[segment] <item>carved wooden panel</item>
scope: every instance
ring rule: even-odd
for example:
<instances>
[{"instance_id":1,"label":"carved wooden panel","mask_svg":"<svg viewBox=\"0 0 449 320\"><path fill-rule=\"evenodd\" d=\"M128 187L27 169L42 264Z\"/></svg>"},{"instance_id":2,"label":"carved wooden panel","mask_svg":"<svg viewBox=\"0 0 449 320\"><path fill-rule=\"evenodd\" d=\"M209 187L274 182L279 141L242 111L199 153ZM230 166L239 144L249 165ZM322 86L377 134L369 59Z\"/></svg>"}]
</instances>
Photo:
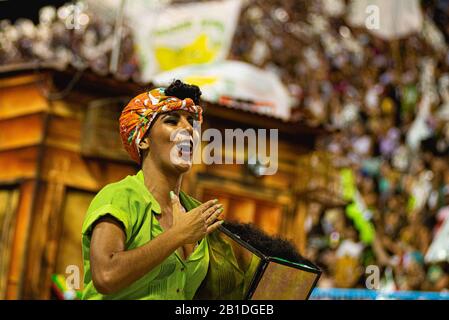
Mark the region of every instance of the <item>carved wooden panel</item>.
<instances>
[{"instance_id":1,"label":"carved wooden panel","mask_svg":"<svg viewBox=\"0 0 449 320\"><path fill-rule=\"evenodd\" d=\"M131 161L122 144L119 133L119 117L124 104L123 100L108 100L92 103L88 106L83 128L81 146L81 153L85 156L111 160L126 161Z\"/></svg>"},{"instance_id":2,"label":"carved wooden panel","mask_svg":"<svg viewBox=\"0 0 449 320\"><path fill-rule=\"evenodd\" d=\"M202 189L201 200L205 201L217 198L221 204L223 204L224 211L222 217L227 220L236 221L243 223L252 223L270 235L277 235L282 233L281 228L285 204L281 203L265 201L256 196L247 195L221 187L208 184L200 184Z\"/></svg>"},{"instance_id":3,"label":"carved wooden panel","mask_svg":"<svg viewBox=\"0 0 449 320\"><path fill-rule=\"evenodd\" d=\"M38 82L24 84L19 82L16 84L11 81L8 83L1 83L6 79L0 79L0 119L7 119L29 114L41 112L48 110L48 102L44 95L44 90L43 83L36 83ZM31 77L28 81L33 81L35 77ZM14 81L14 78L10 79Z\"/></svg>"},{"instance_id":4,"label":"carved wooden panel","mask_svg":"<svg viewBox=\"0 0 449 320\"><path fill-rule=\"evenodd\" d=\"M66 275L66 270L68 266L76 266L80 272L80 285L79 289L83 289L83 263L81 245L81 231L84 218L91 201L95 195L94 193L87 192L71 189L66 192L64 204L61 213L62 217L61 236L59 240L58 251L56 261L55 273Z\"/></svg>"},{"instance_id":5,"label":"carved wooden panel","mask_svg":"<svg viewBox=\"0 0 449 320\"><path fill-rule=\"evenodd\" d=\"M24 284L24 280L23 276L25 269L25 263L27 259L27 241L29 234L29 230L32 213L33 199L33 195L36 189L36 183L32 180L27 180L20 185L20 197L16 213L16 222L15 222L13 238L11 245L10 265L9 267L8 280L6 292L6 299L17 299L21 298L21 289Z\"/></svg>"},{"instance_id":6,"label":"carved wooden panel","mask_svg":"<svg viewBox=\"0 0 449 320\"><path fill-rule=\"evenodd\" d=\"M8 280L9 269L12 244L15 226L17 206L18 206L19 194L18 188L10 188L0 187L0 300L5 299Z\"/></svg>"},{"instance_id":7,"label":"carved wooden panel","mask_svg":"<svg viewBox=\"0 0 449 320\"><path fill-rule=\"evenodd\" d=\"M68 150L60 149L52 146L46 148L44 162L42 168L42 175L44 179L48 180L48 174L55 164L62 159L66 159L69 163L68 170L64 175L64 184L69 187L78 188L84 190L96 192L108 183L114 182L124 178L128 175L135 174L137 171L136 167L127 164L110 161L106 161L99 159L91 159L83 158L79 153Z\"/></svg>"},{"instance_id":8,"label":"carved wooden panel","mask_svg":"<svg viewBox=\"0 0 449 320\"><path fill-rule=\"evenodd\" d=\"M7 182L16 181L21 179L25 179L32 178L36 176L37 163L39 149L38 145L33 147L22 148L16 150L0 151L0 182Z\"/></svg>"},{"instance_id":9,"label":"carved wooden panel","mask_svg":"<svg viewBox=\"0 0 449 320\"><path fill-rule=\"evenodd\" d=\"M0 120L0 151L5 150L9 150L15 148L20 148L39 144L42 140L44 129L45 115L38 113L9 119L7 120Z\"/></svg>"}]
</instances>

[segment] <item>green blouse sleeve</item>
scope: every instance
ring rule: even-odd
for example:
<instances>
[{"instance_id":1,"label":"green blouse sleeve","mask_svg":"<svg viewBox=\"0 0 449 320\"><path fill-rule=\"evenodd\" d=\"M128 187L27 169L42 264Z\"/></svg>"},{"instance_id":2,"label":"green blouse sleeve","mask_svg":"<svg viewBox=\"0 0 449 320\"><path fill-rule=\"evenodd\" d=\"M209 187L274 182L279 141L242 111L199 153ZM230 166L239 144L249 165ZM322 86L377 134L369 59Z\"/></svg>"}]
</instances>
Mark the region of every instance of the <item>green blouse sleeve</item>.
<instances>
[{"instance_id":1,"label":"green blouse sleeve","mask_svg":"<svg viewBox=\"0 0 449 320\"><path fill-rule=\"evenodd\" d=\"M107 215L111 215L123 224L124 230L126 234L126 243L131 239L133 226L137 215L136 212L136 208L133 208L134 204L133 198L134 196L131 190L126 188L119 188L113 185L109 185L104 188L96 195L88 209L82 228L82 234L90 237L94 223L100 218Z\"/></svg>"}]
</instances>

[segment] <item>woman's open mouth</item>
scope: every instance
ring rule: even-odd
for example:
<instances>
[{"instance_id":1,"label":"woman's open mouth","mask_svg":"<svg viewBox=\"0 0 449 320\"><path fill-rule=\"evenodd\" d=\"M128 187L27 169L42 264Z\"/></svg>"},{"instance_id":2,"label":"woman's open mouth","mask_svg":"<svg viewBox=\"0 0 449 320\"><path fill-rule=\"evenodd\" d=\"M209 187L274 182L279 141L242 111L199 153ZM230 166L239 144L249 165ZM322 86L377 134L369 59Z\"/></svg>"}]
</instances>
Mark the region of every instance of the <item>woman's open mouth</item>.
<instances>
[{"instance_id":1,"label":"woman's open mouth","mask_svg":"<svg viewBox=\"0 0 449 320\"><path fill-rule=\"evenodd\" d=\"M193 153L193 143L192 139L188 139L178 142L176 145L178 149L178 155L183 158L185 159L187 156L188 158L192 157Z\"/></svg>"}]
</instances>

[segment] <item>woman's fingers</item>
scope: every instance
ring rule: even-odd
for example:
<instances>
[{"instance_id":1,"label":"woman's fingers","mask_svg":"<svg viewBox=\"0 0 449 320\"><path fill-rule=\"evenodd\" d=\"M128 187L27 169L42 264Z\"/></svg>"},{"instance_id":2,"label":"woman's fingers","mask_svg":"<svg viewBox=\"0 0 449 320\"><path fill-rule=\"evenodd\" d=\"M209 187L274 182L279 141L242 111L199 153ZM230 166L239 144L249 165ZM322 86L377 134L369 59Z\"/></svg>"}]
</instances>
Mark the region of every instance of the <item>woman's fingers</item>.
<instances>
[{"instance_id":1,"label":"woman's fingers","mask_svg":"<svg viewBox=\"0 0 449 320\"><path fill-rule=\"evenodd\" d=\"M210 200L202 204L195 209L197 209L202 213L203 213L207 210L213 206L218 203L218 199L212 199L214 200Z\"/></svg>"},{"instance_id":2,"label":"woman's fingers","mask_svg":"<svg viewBox=\"0 0 449 320\"><path fill-rule=\"evenodd\" d=\"M204 216L206 220L206 224L208 225L215 221L218 217L223 211L223 206L220 204L216 204L218 205L215 205L204 212Z\"/></svg>"},{"instance_id":3,"label":"woman's fingers","mask_svg":"<svg viewBox=\"0 0 449 320\"><path fill-rule=\"evenodd\" d=\"M208 227L206 233L208 234L214 231L223 223L224 223L224 220L219 220L221 221L218 221L214 223Z\"/></svg>"},{"instance_id":4,"label":"woman's fingers","mask_svg":"<svg viewBox=\"0 0 449 320\"><path fill-rule=\"evenodd\" d=\"M207 229L206 233L208 234L218 229L220 225L224 223L224 220L219 220L221 221L217 221L210 225Z\"/></svg>"},{"instance_id":5,"label":"woman's fingers","mask_svg":"<svg viewBox=\"0 0 449 320\"><path fill-rule=\"evenodd\" d=\"M181 204L177 195L172 191L170 191L170 196L173 212L174 214L178 213L183 212L183 208Z\"/></svg>"}]
</instances>

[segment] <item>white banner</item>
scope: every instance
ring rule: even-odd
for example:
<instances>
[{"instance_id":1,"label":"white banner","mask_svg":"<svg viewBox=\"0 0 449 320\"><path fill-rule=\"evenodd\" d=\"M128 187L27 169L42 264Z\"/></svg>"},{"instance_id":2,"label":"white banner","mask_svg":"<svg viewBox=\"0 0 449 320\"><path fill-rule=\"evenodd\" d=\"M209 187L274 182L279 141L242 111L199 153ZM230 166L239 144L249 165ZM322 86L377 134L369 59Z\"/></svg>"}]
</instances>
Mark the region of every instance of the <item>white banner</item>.
<instances>
[{"instance_id":1,"label":"white banner","mask_svg":"<svg viewBox=\"0 0 449 320\"><path fill-rule=\"evenodd\" d=\"M243 103L236 103L236 107L246 109L253 112L268 114L272 116L288 120L290 115L291 100L287 89L276 74L256 67L247 63L236 61L224 61L219 63L191 66L187 66L161 73L154 77L153 82L157 85L166 86L174 79L179 79L187 83L198 85L203 93L202 98L206 101L226 104L227 98L240 99L248 102L247 104Z\"/></svg>"},{"instance_id":2,"label":"white banner","mask_svg":"<svg viewBox=\"0 0 449 320\"><path fill-rule=\"evenodd\" d=\"M228 0L172 5L166 5L163 1L139 0L133 0L126 3L125 9L128 24L133 28L137 50L139 57L144 81L150 81L154 74L187 65L209 63L223 60L227 58L239 16L241 4L240 0Z\"/></svg>"}]
</instances>

